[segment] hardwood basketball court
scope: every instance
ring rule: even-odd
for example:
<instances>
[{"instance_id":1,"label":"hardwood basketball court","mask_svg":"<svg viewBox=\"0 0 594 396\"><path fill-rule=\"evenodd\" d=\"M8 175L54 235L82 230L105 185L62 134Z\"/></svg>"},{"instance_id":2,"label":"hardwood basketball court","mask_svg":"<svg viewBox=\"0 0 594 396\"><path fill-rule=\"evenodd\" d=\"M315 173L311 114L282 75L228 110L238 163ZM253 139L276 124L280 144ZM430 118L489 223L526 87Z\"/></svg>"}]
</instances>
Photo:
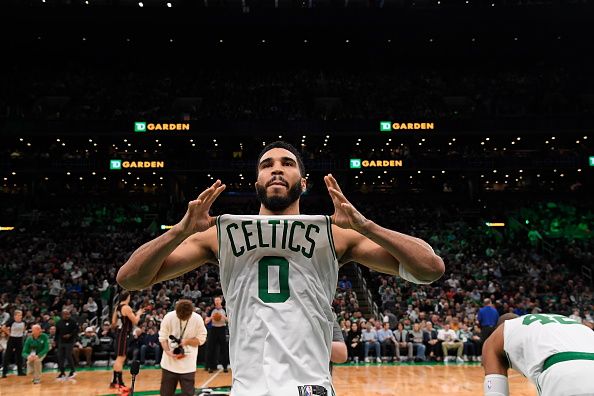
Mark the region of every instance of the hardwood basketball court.
<instances>
[{"instance_id":1,"label":"hardwood basketball court","mask_svg":"<svg viewBox=\"0 0 594 396\"><path fill-rule=\"evenodd\" d=\"M452 363L448 365L441 364L431 365L385 365L339 365L334 368L334 385L338 396L356 396L360 395L371 396L405 395L424 396L447 395L482 396L483 376L482 368L477 364L457 365ZM37 395L50 396L107 395L116 393L108 387L113 372L104 369L80 370L74 379L63 382L56 381L57 372L44 372L41 385L32 385L30 376L22 377L11 375L6 379L0 380L0 395ZM231 382L231 374L220 371L210 374L202 369L196 369L196 387L212 387L229 386ZM160 380L160 370L155 368L142 369L136 379L135 392L150 391L158 391ZM510 396L537 396L536 389L529 381L516 371L510 370ZM130 386L131 378L129 372L124 371L124 378L126 385Z\"/></svg>"}]
</instances>

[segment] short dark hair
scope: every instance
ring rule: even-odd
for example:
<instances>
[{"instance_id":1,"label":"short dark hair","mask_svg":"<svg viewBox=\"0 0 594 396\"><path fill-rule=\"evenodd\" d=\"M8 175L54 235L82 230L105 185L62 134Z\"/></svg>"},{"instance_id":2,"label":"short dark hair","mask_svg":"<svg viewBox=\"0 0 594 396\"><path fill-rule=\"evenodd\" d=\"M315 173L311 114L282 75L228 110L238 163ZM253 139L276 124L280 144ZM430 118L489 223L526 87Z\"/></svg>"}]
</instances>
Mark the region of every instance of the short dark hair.
<instances>
[{"instance_id":1,"label":"short dark hair","mask_svg":"<svg viewBox=\"0 0 594 396\"><path fill-rule=\"evenodd\" d=\"M506 313L501 316L500 316L496 325L496 328L500 326L502 324L507 320L515 319L515 318L519 317L517 314L513 313Z\"/></svg>"},{"instance_id":2,"label":"short dark hair","mask_svg":"<svg viewBox=\"0 0 594 396\"><path fill-rule=\"evenodd\" d=\"M298 150L291 144L284 141L275 141L265 146L262 150L258 156L256 164L256 176L259 172L259 167L260 161L263 155L268 151L275 148L280 148L285 149L295 155L297 162L301 175L301 177L305 177L305 168L300 154Z\"/></svg>"},{"instance_id":3,"label":"short dark hair","mask_svg":"<svg viewBox=\"0 0 594 396\"><path fill-rule=\"evenodd\" d=\"M189 300L185 299L181 299L176 303L175 308L176 313L179 319L184 321L189 319L194 311L194 307L193 303Z\"/></svg>"}]
</instances>

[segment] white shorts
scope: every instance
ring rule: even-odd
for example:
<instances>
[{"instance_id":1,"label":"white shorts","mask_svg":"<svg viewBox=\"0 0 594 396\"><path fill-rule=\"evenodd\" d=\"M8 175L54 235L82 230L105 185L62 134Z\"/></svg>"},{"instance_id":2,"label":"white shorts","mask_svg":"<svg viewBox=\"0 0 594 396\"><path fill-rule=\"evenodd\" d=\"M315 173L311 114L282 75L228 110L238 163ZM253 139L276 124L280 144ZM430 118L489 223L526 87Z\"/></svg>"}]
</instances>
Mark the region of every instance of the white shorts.
<instances>
[{"instance_id":1,"label":"white shorts","mask_svg":"<svg viewBox=\"0 0 594 396\"><path fill-rule=\"evenodd\" d=\"M571 360L554 364L545 371L541 373L537 380L537 387L540 396L594 396L594 360Z\"/></svg>"}]
</instances>

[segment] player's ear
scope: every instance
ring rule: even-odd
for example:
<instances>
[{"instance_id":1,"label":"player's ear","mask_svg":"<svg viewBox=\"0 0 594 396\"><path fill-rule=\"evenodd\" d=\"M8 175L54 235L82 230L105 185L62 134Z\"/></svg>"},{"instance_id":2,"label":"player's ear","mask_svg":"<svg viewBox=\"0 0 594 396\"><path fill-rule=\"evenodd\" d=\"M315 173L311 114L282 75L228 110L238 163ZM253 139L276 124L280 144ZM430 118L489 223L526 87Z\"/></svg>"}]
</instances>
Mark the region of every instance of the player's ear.
<instances>
[{"instance_id":1,"label":"player's ear","mask_svg":"<svg viewBox=\"0 0 594 396\"><path fill-rule=\"evenodd\" d=\"M303 194L307 189L307 179L305 178L301 178L301 190Z\"/></svg>"}]
</instances>

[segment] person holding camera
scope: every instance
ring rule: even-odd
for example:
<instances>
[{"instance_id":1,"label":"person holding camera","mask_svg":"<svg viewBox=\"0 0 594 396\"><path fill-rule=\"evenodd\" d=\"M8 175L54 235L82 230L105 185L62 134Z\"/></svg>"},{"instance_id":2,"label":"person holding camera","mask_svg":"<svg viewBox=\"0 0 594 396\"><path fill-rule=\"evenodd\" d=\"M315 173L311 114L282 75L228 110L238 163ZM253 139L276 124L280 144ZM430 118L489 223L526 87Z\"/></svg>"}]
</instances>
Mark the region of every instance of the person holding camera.
<instances>
[{"instance_id":1,"label":"person holding camera","mask_svg":"<svg viewBox=\"0 0 594 396\"><path fill-rule=\"evenodd\" d=\"M159 338L163 351L161 362L162 376L161 381L160 394L165 396L174 395L178 382L182 391L181 395L194 395L196 364L199 346L206 342L207 331L201 316L194 312L194 304L188 300L179 300L175 306L175 310L166 314L162 320L159 332Z\"/></svg>"}]
</instances>

